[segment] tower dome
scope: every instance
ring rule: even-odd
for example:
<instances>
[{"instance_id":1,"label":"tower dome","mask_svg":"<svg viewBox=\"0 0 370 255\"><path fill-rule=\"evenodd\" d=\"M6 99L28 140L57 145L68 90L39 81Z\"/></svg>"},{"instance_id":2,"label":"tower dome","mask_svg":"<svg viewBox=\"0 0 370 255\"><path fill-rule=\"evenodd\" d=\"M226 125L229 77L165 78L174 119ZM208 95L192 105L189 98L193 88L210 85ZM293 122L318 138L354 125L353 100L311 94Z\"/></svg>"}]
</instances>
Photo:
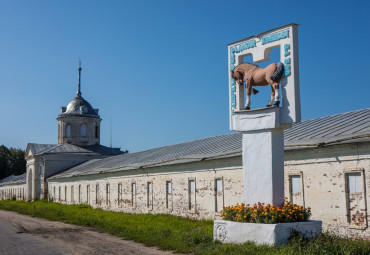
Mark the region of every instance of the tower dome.
<instances>
[{"instance_id":1,"label":"tower dome","mask_svg":"<svg viewBox=\"0 0 370 255\"><path fill-rule=\"evenodd\" d=\"M96 109L93 109L89 102L85 100L82 96L78 96L68 103L67 107L62 107L62 113L58 116L71 116L73 115L78 116L82 116L82 115L86 116L95 117L99 118L98 111L100 110Z\"/></svg>"},{"instance_id":2,"label":"tower dome","mask_svg":"<svg viewBox=\"0 0 370 255\"><path fill-rule=\"evenodd\" d=\"M84 99L81 95L81 65L79 65L78 72L78 88L76 97L65 107L61 107L61 112L57 118L58 122L58 144L68 143L73 144L79 146L86 146L100 144L100 125L101 119L99 115L99 109L94 109L87 100Z\"/></svg>"}]
</instances>

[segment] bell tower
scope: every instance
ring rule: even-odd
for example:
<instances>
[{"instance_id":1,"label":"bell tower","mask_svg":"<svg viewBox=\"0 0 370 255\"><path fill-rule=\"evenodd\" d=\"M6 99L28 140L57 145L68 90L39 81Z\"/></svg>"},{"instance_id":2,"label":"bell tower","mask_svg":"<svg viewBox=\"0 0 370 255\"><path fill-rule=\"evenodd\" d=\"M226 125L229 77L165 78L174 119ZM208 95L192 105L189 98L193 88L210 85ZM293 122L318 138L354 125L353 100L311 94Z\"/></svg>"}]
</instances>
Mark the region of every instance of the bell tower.
<instances>
[{"instance_id":1,"label":"bell tower","mask_svg":"<svg viewBox=\"0 0 370 255\"><path fill-rule=\"evenodd\" d=\"M101 119L99 115L99 109L95 109L82 97L81 88L81 63L79 63L78 74L78 86L76 96L66 107L61 107L61 112L57 118L58 124L58 144L68 143L79 146L100 145L100 125Z\"/></svg>"}]
</instances>

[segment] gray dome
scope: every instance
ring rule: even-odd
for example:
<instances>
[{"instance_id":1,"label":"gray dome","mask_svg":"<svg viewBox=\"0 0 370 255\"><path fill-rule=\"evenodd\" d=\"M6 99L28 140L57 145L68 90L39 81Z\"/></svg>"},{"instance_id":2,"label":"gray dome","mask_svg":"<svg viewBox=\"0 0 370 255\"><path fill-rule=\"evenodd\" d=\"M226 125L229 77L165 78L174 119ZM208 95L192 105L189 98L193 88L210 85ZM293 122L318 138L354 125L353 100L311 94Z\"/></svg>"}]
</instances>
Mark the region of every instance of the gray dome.
<instances>
[{"instance_id":1,"label":"gray dome","mask_svg":"<svg viewBox=\"0 0 370 255\"><path fill-rule=\"evenodd\" d=\"M61 116L71 115L86 116L95 117L99 118L100 117L98 114L98 109L93 109L91 105L84 99L80 96L81 97L77 96L66 106L68 107L62 107L62 111Z\"/></svg>"}]
</instances>

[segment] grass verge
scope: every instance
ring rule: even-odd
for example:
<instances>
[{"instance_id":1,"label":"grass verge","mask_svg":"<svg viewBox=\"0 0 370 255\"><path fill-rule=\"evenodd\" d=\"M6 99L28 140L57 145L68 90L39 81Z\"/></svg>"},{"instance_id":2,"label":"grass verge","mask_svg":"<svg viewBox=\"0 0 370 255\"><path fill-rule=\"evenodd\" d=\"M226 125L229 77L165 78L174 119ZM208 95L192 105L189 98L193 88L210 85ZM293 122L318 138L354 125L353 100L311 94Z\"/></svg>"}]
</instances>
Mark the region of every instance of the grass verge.
<instances>
[{"instance_id":1,"label":"grass verge","mask_svg":"<svg viewBox=\"0 0 370 255\"><path fill-rule=\"evenodd\" d=\"M211 254L229 254L227 255L240 254L370 254L370 242L362 240L355 240L347 238L341 238L333 236L327 234L323 234L314 239L306 240L299 236L294 236L287 246L281 247L258 246L251 243L247 243L240 245L222 244L218 242L213 242L212 234L213 228L213 221L207 220L195 220L168 215L159 214L155 215L149 214L130 214L105 211L98 209L93 209L89 206L85 205L64 205L45 201L27 202L20 201L0 200L0 209L19 212L20 213L50 220L59 221L82 226L90 226L104 231L127 240L132 240L143 243L148 246L157 246L165 250L172 250L178 253Z\"/></svg>"}]
</instances>

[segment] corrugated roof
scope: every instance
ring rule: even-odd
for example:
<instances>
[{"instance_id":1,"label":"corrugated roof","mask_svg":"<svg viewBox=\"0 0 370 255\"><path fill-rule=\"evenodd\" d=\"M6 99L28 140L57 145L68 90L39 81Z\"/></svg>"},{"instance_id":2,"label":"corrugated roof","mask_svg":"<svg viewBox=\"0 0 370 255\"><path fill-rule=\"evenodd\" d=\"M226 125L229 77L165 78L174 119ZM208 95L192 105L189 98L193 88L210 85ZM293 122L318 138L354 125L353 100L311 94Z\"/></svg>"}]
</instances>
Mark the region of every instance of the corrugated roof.
<instances>
[{"instance_id":1,"label":"corrugated roof","mask_svg":"<svg viewBox=\"0 0 370 255\"><path fill-rule=\"evenodd\" d=\"M0 186L10 185L26 183L26 173L23 173L25 174L14 176L16 175L12 175L5 178L1 180L0 181Z\"/></svg>"},{"instance_id":2,"label":"corrugated roof","mask_svg":"<svg viewBox=\"0 0 370 255\"><path fill-rule=\"evenodd\" d=\"M64 178L73 176L95 174L105 172L111 172L124 170L128 170L161 165L176 164L215 158L226 157L241 155L242 145L242 133L228 134L210 137L202 139L153 149L134 153L125 154L99 160L93 160L72 168L48 179ZM294 149L314 147L333 144L370 141L370 108L354 111L311 120L304 121L293 126L285 131L285 149Z\"/></svg>"},{"instance_id":3,"label":"corrugated roof","mask_svg":"<svg viewBox=\"0 0 370 255\"><path fill-rule=\"evenodd\" d=\"M33 155L47 154L70 153L79 153L90 154L113 155L118 155L124 153L118 148L112 148L101 145L83 146L85 147L68 144L40 144L30 143L29 146L31 151Z\"/></svg>"},{"instance_id":4,"label":"corrugated roof","mask_svg":"<svg viewBox=\"0 0 370 255\"><path fill-rule=\"evenodd\" d=\"M343 141L361 138L370 138L370 108L349 112L333 115L326 117L304 121L293 125L292 128L286 130L284 137L286 147L295 147L314 146L318 144L329 144L335 142Z\"/></svg>"}]
</instances>

